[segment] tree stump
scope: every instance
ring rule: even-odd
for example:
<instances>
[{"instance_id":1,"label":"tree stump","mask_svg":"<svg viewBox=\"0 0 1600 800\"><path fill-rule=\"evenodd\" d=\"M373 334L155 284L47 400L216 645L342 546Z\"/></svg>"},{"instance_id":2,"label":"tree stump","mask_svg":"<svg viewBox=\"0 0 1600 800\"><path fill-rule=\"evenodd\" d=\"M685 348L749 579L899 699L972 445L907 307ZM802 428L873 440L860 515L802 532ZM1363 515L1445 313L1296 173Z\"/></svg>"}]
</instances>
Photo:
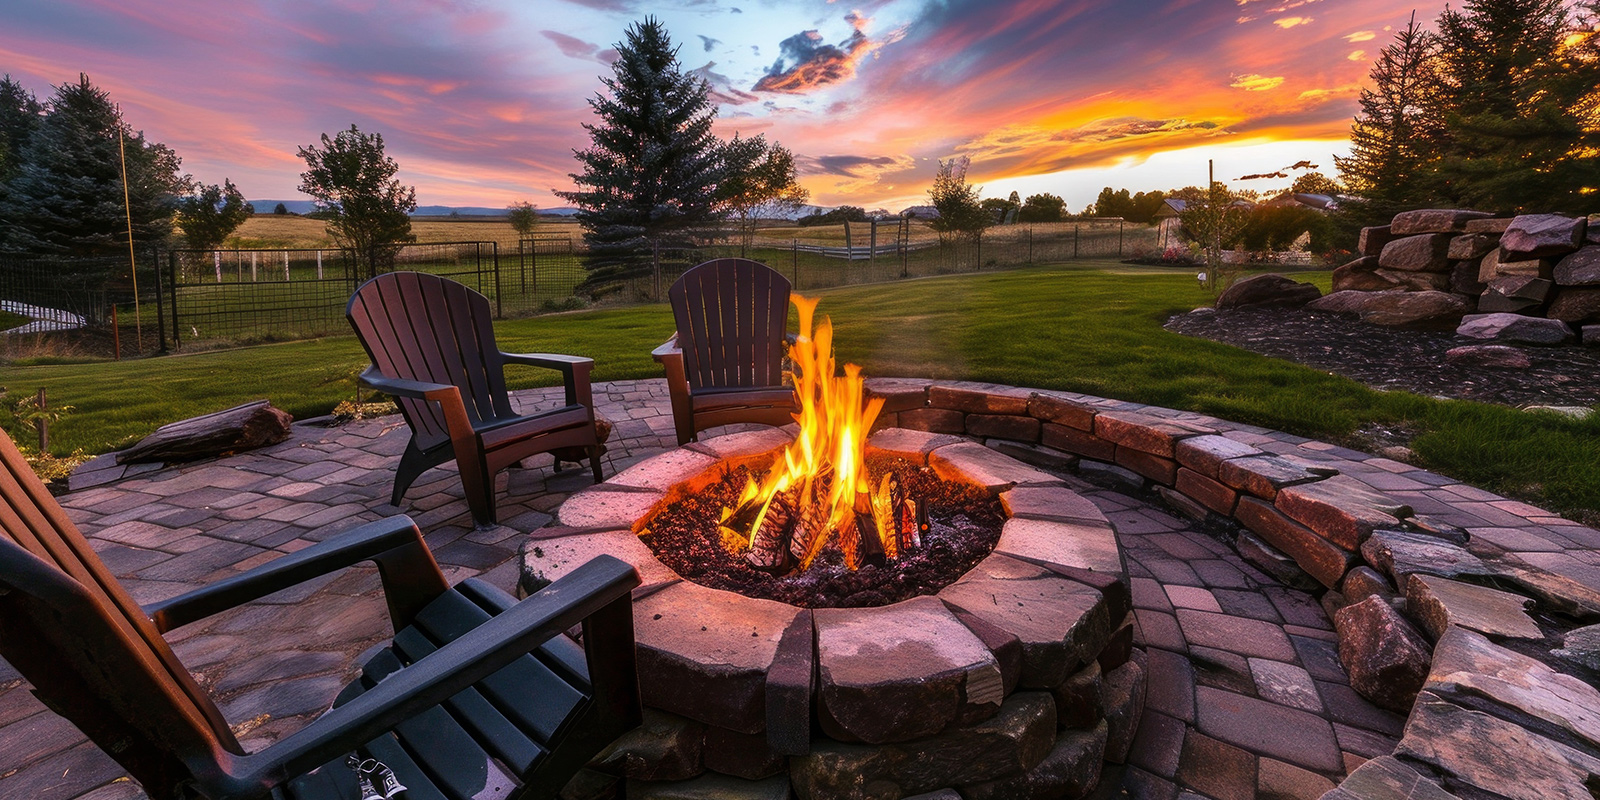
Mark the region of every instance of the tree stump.
<instances>
[{"instance_id":1,"label":"tree stump","mask_svg":"<svg viewBox=\"0 0 1600 800\"><path fill-rule=\"evenodd\" d=\"M116 454L117 464L190 461L252 449L284 441L289 437L292 418L288 413L274 407L265 399L225 410L164 425L140 441Z\"/></svg>"}]
</instances>

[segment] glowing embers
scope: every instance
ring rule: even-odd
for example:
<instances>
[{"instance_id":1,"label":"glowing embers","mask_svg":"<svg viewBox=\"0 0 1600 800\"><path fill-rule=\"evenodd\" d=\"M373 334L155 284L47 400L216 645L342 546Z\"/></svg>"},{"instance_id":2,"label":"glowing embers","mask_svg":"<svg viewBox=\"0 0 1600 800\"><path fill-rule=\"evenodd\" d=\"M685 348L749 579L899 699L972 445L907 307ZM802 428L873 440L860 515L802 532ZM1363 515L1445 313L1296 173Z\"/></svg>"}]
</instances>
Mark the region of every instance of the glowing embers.
<instances>
[{"instance_id":1,"label":"glowing embers","mask_svg":"<svg viewBox=\"0 0 1600 800\"><path fill-rule=\"evenodd\" d=\"M884 403L881 398L866 398L859 366L846 363L843 376L836 375L831 322L826 316L812 331L817 300L794 296L799 315L799 335L789 350L799 429L796 440L781 452L763 478L749 480L736 503L723 510L718 528L722 544L731 554L743 554L752 567L777 574L808 568L831 542L838 545L847 568L856 569L865 564L880 565L919 545L927 517L892 473L869 477L864 458L866 437Z\"/></svg>"}]
</instances>

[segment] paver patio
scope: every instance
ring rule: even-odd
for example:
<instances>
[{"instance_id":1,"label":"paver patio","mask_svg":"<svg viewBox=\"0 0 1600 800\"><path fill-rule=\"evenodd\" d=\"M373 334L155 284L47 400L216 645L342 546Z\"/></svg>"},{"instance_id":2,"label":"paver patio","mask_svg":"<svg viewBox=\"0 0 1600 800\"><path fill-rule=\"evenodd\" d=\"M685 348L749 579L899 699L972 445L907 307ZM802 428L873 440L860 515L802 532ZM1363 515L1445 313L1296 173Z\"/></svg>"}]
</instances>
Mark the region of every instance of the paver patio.
<instances>
[{"instance_id":1,"label":"paver patio","mask_svg":"<svg viewBox=\"0 0 1600 800\"><path fill-rule=\"evenodd\" d=\"M1228 800L1258 795L1317 798L1363 760L1392 752L1404 719L1370 705L1352 691L1336 657L1336 638L1322 609L1311 595L1283 587L1238 558L1231 549L1156 503L1065 476L1069 484L1096 504L1114 524L1130 560L1138 643L1148 650L1149 687L1145 714L1127 767L1108 772L1102 793L1168 799L1184 793ZM65 496L62 503L138 601L150 603L270 560L353 525L403 511L415 517L450 580L479 575L508 590L517 582L520 534L545 525L566 496L590 483L586 468L553 473L547 455L500 476L500 527L474 531L452 465L428 473L413 487L402 510L386 503L395 460L408 434L397 416L331 428L300 425L284 444L219 460L149 471ZM354 673L361 653L386 637L387 621L375 569L363 567L328 576L170 634L179 657L214 694L247 748L257 749L298 728L322 711ZM118 799L144 796L111 760L33 698L16 674L0 661L0 797ZM664 382L633 381L595 385L599 413L616 423L606 459L606 475L676 445ZM513 393L522 411L559 406L559 388ZM1401 477L1375 468L1377 478Z\"/></svg>"}]
</instances>

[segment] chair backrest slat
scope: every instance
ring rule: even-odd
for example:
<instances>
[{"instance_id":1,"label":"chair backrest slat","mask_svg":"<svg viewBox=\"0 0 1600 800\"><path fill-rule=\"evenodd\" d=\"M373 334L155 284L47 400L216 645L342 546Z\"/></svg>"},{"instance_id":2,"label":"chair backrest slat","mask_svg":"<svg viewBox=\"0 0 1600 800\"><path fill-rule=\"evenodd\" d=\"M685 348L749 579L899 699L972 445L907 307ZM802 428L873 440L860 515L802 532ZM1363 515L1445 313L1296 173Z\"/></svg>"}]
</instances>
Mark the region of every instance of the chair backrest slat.
<instances>
[{"instance_id":1,"label":"chair backrest slat","mask_svg":"<svg viewBox=\"0 0 1600 800\"><path fill-rule=\"evenodd\" d=\"M503 364L495 342L489 303L482 295L458 283L433 275L410 272L394 272L377 276L357 289L347 306L347 316L377 370L392 377L458 386L469 415L476 422L512 415L503 375ZM398 404L424 449L448 438L441 409L432 403L403 397Z\"/></svg>"},{"instance_id":2,"label":"chair backrest slat","mask_svg":"<svg viewBox=\"0 0 1600 800\"><path fill-rule=\"evenodd\" d=\"M117 581L37 477L8 436L0 434L0 586L7 590L0 597L0 653L31 681L43 697L92 737L99 733L138 740L97 743L117 756L118 747L140 756L118 756L132 770L126 759L204 748L242 752L223 715L178 660L149 617Z\"/></svg>"},{"instance_id":3,"label":"chair backrest slat","mask_svg":"<svg viewBox=\"0 0 1600 800\"><path fill-rule=\"evenodd\" d=\"M755 261L729 258L706 262L689 270L668 290L691 388L744 388L782 384L782 363L791 284L781 273Z\"/></svg>"}]
</instances>

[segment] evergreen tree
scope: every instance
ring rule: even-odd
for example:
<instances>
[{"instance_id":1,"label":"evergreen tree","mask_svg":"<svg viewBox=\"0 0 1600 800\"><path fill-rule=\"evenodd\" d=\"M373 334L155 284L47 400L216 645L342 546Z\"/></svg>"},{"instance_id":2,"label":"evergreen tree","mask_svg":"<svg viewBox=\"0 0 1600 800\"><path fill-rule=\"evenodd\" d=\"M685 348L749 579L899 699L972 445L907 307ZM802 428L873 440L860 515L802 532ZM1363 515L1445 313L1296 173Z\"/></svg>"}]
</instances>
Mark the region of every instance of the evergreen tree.
<instances>
[{"instance_id":1,"label":"evergreen tree","mask_svg":"<svg viewBox=\"0 0 1600 800\"><path fill-rule=\"evenodd\" d=\"M41 120L43 106L32 93L6 75L0 79L0 194L4 191L4 181L20 167L20 152Z\"/></svg>"},{"instance_id":2,"label":"evergreen tree","mask_svg":"<svg viewBox=\"0 0 1600 800\"><path fill-rule=\"evenodd\" d=\"M579 189L555 193L579 209L575 216L585 230L589 274L581 286L592 291L615 286L620 281L649 274L652 246L668 250L684 247L709 234L724 215L719 206L718 184L722 177L721 145L710 129L716 113L705 81L682 70L663 24L651 16L627 29L624 42L618 43L612 78L601 78L605 90L588 101L601 121L583 125L593 139L590 147L575 152L583 172L571 176Z\"/></svg>"},{"instance_id":3,"label":"evergreen tree","mask_svg":"<svg viewBox=\"0 0 1600 800\"><path fill-rule=\"evenodd\" d=\"M281 216L290 214L285 204L279 201L274 208L273 214Z\"/></svg>"},{"instance_id":4,"label":"evergreen tree","mask_svg":"<svg viewBox=\"0 0 1600 800\"><path fill-rule=\"evenodd\" d=\"M1594 36L1574 37L1576 26L1565 0L1467 0L1459 11L1447 8L1439 20L1440 110L1446 123L1445 141L1431 172L1441 193L1459 205L1497 211L1558 210L1577 212L1600 210L1600 156L1600 61Z\"/></svg>"},{"instance_id":5,"label":"evergreen tree","mask_svg":"<svg viewBox=\"0 0 1600 800\"><path fill-rule=\"evenodd\" d=\"M255 212L253 208L230 180L225 179L224 186L208 185L199 187L196 193L181 200L177 210L177 222L189 247L198 250L214 250Z\"/></svg>"},{"instance_id":6,"label":"evergreen tree","mask_svg":"<svg viewBox=\"0 0 1600 800\"><path fill-rule=\"evenodd\" d=\"M37 255L85 256L126 254L130 215L135 243L157 242L170 234L177 196L188 191L189 178L179 174L180 159L165 145L146 141L142 133L129 130L106 92L95 87L81 74L79 82L60 85L49 105L49 109L20 151L17 168L0 199L0 230L4 231L3 249ZM126 150L127 206L126 217L119 143Z\"/></svg>"},{"instance_id":7,"label":"evergreen tree","mask_svg":"<svg viewBox=\"0 0 1600 800\"><path fill-rule=\"evenodd\" d=\"M315 145L298 149L308 166L298 190L314 198L327 214L329 233L340 247L350 252L362 274L372 276L391 269L400 245L414 241L409 214L416 209L415 189L395 179L399 164L385 154L382 134L365 134L353 125L333 138L322 133L320 149Z\"/></svg>"},{"instance_id":8,"label":"evergreen tree","mask_svg":"<svg viewBox=\"0 0 1600 800\"><path fill-rule=\"evenodd\" d=\"M1362 224L1383 224L1398 211L1426 205L1431 198L1421 179L1426 165L1434 159L1441 134L1440 121L1435 115L1437 88L1434 59L1438 49L1437 39L1418 25L1414 17L1406 28L1397 33L1394 41L1381 52L1370 74L1375 86L1360 92L1361 111L1351 129L1351 156L1334 159L1343 183L1359 200L1345 205L1346 215Z\"/></svg>"}]
</instances>

